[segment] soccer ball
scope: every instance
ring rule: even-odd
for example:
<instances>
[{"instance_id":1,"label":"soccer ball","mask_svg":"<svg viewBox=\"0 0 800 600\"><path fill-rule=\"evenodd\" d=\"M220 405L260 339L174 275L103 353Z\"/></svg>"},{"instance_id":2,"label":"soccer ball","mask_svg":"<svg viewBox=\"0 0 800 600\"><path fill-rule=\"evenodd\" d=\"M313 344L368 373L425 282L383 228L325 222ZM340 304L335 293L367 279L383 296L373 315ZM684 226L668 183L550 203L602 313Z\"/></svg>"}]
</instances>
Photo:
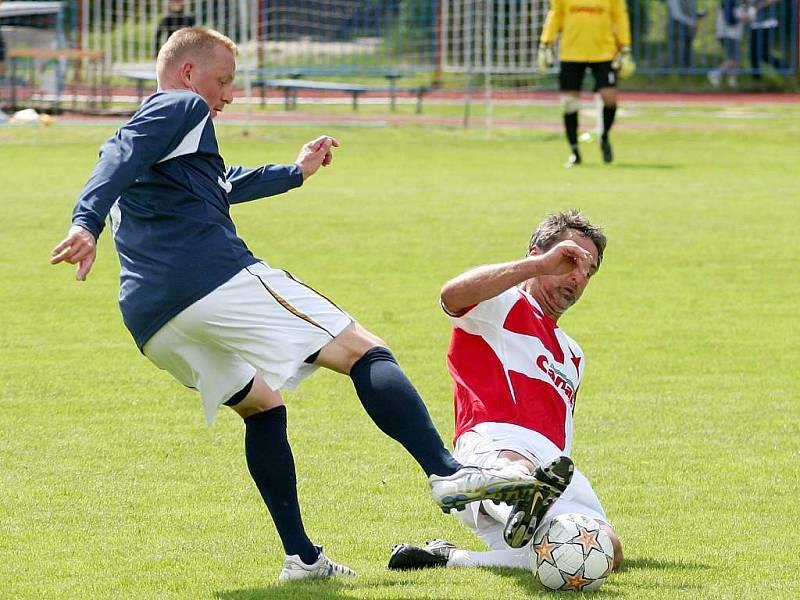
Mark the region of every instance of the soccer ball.
<instances>
[{"instance_id":1,"label":"soccer ball","mask_svg":"<svg viewBox=\"0 0 800 600\"><path fill-rule=\"evenodd\" d=\"M533 571L544 586L553 590L590 591L599 588L610 572L613 564L614 551L610 536L595 519L576 513L558 515L537 531L530 547L530 564Z\"/></svg>"}]
</instances>

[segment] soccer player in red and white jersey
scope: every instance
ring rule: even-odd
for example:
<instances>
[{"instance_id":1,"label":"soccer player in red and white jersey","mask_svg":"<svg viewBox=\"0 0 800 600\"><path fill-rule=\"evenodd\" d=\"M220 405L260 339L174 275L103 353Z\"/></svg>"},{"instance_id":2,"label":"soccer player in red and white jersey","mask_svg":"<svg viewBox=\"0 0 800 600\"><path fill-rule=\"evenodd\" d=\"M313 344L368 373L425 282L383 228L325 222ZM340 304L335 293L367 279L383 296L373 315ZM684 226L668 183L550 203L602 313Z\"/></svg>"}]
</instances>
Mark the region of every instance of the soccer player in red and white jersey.
<instances>
[{"instance_id":1,"label":"soccer player in red and white jersey","mask_svg":"<svg viewBox=\"0 0 800 600\"><path fill-rule=\"evenodd\" d=\"M421 548L405 544L394 547L388 568L411 569L439 566L457 567L494 566L529 569L528 547L536 529L562 513L581 513L597 520L610 535L615 549L614 568L622 562L621 544L587 478L572 466L571 453L575 401L585 368L583 350L557 323L562 314L578 300L601 263L607 240L601 228L590 223L577 209L547 216L538 226L530 241L527 256L519 260L474 268L449 281L442 287L441 304L454 325L446 362L455 385L455 457L463 463L481 465L504 459L523 466L541 482L539 493L513 506L488 502L473 503L457 516L489 546L489 552L464 551L440 539Z\"/></svg>"}]
</instances>

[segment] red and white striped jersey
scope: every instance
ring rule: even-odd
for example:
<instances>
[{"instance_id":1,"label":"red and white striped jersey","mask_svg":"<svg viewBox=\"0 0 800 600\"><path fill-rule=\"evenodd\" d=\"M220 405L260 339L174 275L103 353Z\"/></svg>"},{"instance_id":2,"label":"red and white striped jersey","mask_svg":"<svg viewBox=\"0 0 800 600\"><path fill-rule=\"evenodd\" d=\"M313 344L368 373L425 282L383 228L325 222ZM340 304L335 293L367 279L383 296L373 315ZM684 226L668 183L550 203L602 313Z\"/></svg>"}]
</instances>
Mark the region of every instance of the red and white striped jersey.
<instances>
[{"instance_id":1,"label":"red and white striped jersey","mask_svg":"<svg viewBox=\"0 0 800 600\"><path fill-rule=\"evenodd\" d=\"M545 315L536 300L519 288L512 288L469 309L460 316L449 316L454 326L447 356L448 367L454 382L456 438L481 422L511 423L539 432L553 442L566 454L570 453L573 434L573 414L577 391L584 371L583 353L579 345L560 329L552 319Z\"/></svg>"}]
</instances>

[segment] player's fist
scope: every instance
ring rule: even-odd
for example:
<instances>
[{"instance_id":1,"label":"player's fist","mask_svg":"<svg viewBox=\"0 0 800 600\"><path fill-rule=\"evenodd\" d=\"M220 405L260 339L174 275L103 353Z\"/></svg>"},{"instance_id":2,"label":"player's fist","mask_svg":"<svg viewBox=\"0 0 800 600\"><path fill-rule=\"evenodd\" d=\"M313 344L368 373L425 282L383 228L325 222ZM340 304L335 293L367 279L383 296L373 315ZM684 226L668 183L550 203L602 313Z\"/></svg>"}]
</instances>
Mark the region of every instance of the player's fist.
<instances>
[{"instance_id":1,"label":"player's fist","mask_svg":"<svg viewBox=\"0 0 800 600\"><path fill-rule=\"evenodd\" d=\"M551 45L543 42L538 45L537 60L538 71L545 72L554 65L554 54Z\"/></svg>"},{"instance_id":2,"label":"player's fist","mask_svg":"<svg viewBox=\"0 0 800 600\"><path fill-rule=\"evenodd\" d=\"M630 77L634 74L636 67L634 60L633 60L630 47L623 46L613 60L612 63L612 68L617 72L620 79L626 79Z\"/></svg>"},{"instance_id":3,"label":"player's fist","mask_svg":"<svg viewBox=\"0 0 800 600\"><path fill-rule=\"evenodd\" d=\"M571 240L564 240L554 246L546 252L538 256L539 265L541 270L540 275L563 275L574 271L576 277L585 278L589 276L594 262L592 254Z\"/></svg>"}]
</instances>

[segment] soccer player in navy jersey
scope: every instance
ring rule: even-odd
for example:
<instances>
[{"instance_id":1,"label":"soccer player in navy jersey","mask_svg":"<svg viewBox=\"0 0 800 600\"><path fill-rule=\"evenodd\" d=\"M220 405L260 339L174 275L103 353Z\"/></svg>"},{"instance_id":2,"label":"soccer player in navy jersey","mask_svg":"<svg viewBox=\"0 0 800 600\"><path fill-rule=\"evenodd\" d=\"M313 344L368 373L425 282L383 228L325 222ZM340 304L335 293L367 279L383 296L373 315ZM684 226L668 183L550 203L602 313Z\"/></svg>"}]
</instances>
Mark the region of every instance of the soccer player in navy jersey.
<instances>
[{"instance_id":1,"label":"soccer player in navy jersey","mask_svg":"<svg viewBox=\"0 0 800 600\"><path fill-rule=\"evenodd\" d=\"M446 361L453 379L456 428L455 458L473 464L492 464L501 458L526 467L542 484L531 497L511 505L477 501L456 516L490 548L483 552L458 549L444 540L434 540L422 548L402 543L393 549L389 569L417 569L431 567L504 567L529 569L530 542L537 529L559 514L579 513L597 520L611 538L615 551L614 568L622 562L622 546L587 478L572 465L573 412L586 363L580 346L557 324L561 315L578 301L601 262L607 239L601 228L575 210L549 215L539 224L529 243L527 257L514 261L476 267L447 282L442 288L441 305L454 327Z\"/></svg>"},{"instance_id":2,"label":"soccer player in navy jersey","mask_svg":"<svg viewBox=\"0 0 800 600\"><path fill-rule=\"evenodd\" d=\"M68 235L53 251L51 262L77 264L77 280L85 280L96 257L96 241L108 216L121 264L119 305L126 325L143 354L183 384L200 392L208 424L214 420L219 404L229 405L244 419L246 464L271 514L286 554L280 580L355 574L351 569L333 562L305 534L297 498L295 466L286 431L286 412L279 390L293 387L320 365L350 376L364 408L379 428L406 448L428 476L433 499L446 511L480 499L511 501L531 496L537 482L520 467L488 468L462 465L447 451L422 401L384 343L337 306L289 274L256 258L236 234L229 205L278 194L299 186L322 166L330 165L337 140L324 135L303 146L294 165L226 166L220 156L212 120L232 101L237 48L227 36L207 28L184 28L174 33L160 50L157 61L158 89L100 150L100 157L77 202Z\"/></svg>"}]
</instances>

